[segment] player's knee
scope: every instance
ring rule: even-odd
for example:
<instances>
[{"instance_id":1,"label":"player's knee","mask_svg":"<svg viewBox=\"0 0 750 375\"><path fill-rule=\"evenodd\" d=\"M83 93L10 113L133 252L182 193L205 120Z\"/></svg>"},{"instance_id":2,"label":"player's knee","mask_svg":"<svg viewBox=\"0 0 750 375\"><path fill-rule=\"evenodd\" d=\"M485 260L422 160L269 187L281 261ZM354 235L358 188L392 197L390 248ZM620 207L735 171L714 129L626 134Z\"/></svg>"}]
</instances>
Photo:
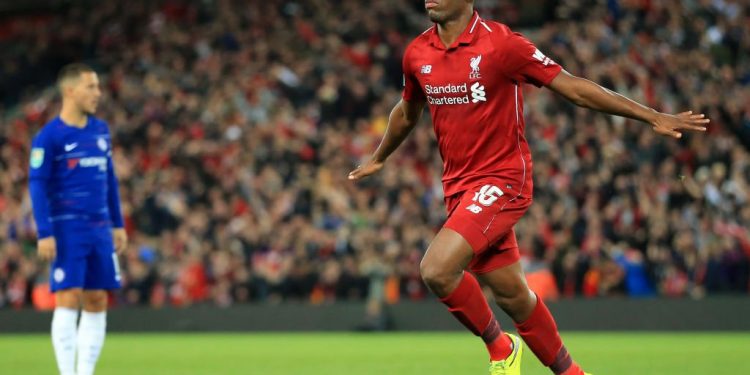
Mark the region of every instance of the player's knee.
<instances>
[{"instance_id":1,"label":"player's knee","mask_svg":"<svg viewBox=\"0 0 750 375\"><path fill-rule=\"evenodd\" d=\"M448 270L441 266L430 262L423 261L420 265L420 273L422 278L425 283L431 290L439 295L445 294L451 287L455 283L457 278L460 278L460 272L457 274Z\"/></svg>"},{"instance_id":2,"label":"player's knee","mask_svg":"<svg viewBox=\"0 0 750 375\"><path fill-rule=\"evenodd\" d=\"M97 312L106 310L108 302L108 297L106 292L100 291L94 292L88 292L84 293L83 302L83 306L84 310Z\"/></svg>"},{"instance_id":3,"label":"player's knee","mask_svg":"<svg viewBox=\"0 0 750 375\"><path fill-rule=\"evenodd\" d=\"M59 291L55 293L56 306L61 307L72 309L79 309L81 305L82 301L82 291L76 288L74 289L70 289Z\"/></svg>"},{"instance_id":4,"label":"player's knee","mask_svg":"<svg viewBox=\"0 0 750 375\"><path fill-rule=\"evenodd\" d=\"M535 302L535 298L532 292L527 287L523 286L523 287L512 288L511 290L506 290L501 293L494 292L494 297L498 306L511 316L519 315L525 315L526 310L533 309Z\"/></svg>"},{"instance_id":5,"label":"player's knee","mask_svg":"<svg viewBox=\"0 0 750 375\"><path fill-rule=\"evenodd\" d=\"M515 310L518 306L522 304L524 301L522 297L517 295L513 296L496 294L495 293L494 297L497 304L505 311L511 310Z\"/></svg>"}]
</instances>

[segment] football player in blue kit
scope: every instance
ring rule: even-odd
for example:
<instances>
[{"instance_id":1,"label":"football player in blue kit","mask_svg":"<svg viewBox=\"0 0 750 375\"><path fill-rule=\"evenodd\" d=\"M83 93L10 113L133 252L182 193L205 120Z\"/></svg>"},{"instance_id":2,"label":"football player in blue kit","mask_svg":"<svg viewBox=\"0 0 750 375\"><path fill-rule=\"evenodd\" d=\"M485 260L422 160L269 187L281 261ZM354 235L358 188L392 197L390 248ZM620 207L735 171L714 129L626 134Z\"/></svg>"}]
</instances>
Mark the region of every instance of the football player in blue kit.
<instances>
[{"instance_id":1,"label":"football player in blue kit","mask_svg":"<svg viewBox=\"0 0 750 375\"><path fill-rule=\"evenodd\" d=\"M60 114L44 126L34 138L30 158L29 186L38 234L38 253L41 259L51 261L50 274L50 285L57 301L51 327L51 335L60 375L92 375L105 338L108 291L121 287L117 253L127 246L127 236L123 225L117 181L113 166L111 137L107 124L94 116L101 96L98 77L94 69L82 64L71 64L62 69L58 78L58 85L62 95L62 105ZM82 312L78 323L78 313L82 307Z\"/></svg>"}]
</instances>

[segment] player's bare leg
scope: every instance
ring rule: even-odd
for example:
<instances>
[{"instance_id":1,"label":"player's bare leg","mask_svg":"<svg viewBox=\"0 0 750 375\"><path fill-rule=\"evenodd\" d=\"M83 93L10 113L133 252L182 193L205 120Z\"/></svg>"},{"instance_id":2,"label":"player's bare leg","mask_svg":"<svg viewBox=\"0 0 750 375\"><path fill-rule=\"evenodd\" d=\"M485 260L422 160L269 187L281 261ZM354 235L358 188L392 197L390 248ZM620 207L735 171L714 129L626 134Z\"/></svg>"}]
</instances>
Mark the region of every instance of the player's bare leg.
<instances>
[{"instance_id":1,"label":"player's bare leg","mask_svg":"<svg viewBox=\"0 0 750 375\"><path fill-rule=\"evenodd\" d=\"M464 271L474 255L471 246L461 235L450 229L443 229L439 232L430 245L420 265L420 270L423 280L448 308L451 313L468 329L484 341L489 352L491 361L502 361L509 357L513 351L513 347L510 337L502 332L501 328L487 302L477 281L473 275Z\"/></svg>"},{"instance_id":2,"label":"player's bare leg","mask_svg":"<svg viewBox=\"0 0 750 375\"><path fill-rule=\"evenodd\" d=\"M82 292L83 306L80 323L78 329L78 352L77 375L92 375L93 373L104 342L106 331L106 313L108 302L108 295L106 291L102 290L86 290Z\"/></svg>"},{"instance_id":3,"label":"player's bare leg","mask_svg":"<svg viewBox=\"0 0 750 375\"><path fill-rule=\"evenodd\" d=\"M436 236L431 243L422 260L420 266L420 272L424 281L431 290L440 298L445 298L459 286L464 274L464 270L471 260L473 256L473 252L468 242L459 234L449 229L442 229Z\"/></svg>"},{"instance_id":4,"label":"player's bare leg","mask_svg":"<svg viewBox=\"0 0 750 375\"><path fill-rule=\"evenodd\" d=\"M574 362L563 344L558 332L556 324L545 304L528 287L520 263L516 262L508 266L479 275L480 280L491 288L495 301L516 323L517 330L529 347L544 365L548 367L556 374L573 375L583 374L581 368Z\"/></svg>"},{"instance_id":5,"label":"player's bare leg","mask_svg":"<svg viewBox=\"0 0 750 375\"><path fill-rule=\"evenodd\" d=\"M83 293L83 310L87 312L97 313L98 312L104 312L107 310L108 302L108 295L106 291L102 290L85 290Z\"/></svg>"},{"instance_id":6,"label":"player's bare leg","mask_svg":"<svg viewBox=\"0 0 750 375\"><path fill-rule=\"evenodd\" d=\"M498 306L502 308L515 322L522 322L527 320L533 311L537 303L536 295L528 288L520 263L516 262L508 266L486 273L477 275L478 278L492 290L494 298Z\"/></svg>"},{"instance_id":7,"label":"player's bare leg","mask_svg":"<svg viewBox=\"0 0 750 375\"><path fill-rule=\"evenodd\" d=\"M75 366L77 343L77 331L78 311L81 305L83 292L80 288L72 288L70 289L62 290L55 293L56 303L51 326L51 335L54 349L59 371L61 375L76 375Z\"/></svg>"}]
</instances>

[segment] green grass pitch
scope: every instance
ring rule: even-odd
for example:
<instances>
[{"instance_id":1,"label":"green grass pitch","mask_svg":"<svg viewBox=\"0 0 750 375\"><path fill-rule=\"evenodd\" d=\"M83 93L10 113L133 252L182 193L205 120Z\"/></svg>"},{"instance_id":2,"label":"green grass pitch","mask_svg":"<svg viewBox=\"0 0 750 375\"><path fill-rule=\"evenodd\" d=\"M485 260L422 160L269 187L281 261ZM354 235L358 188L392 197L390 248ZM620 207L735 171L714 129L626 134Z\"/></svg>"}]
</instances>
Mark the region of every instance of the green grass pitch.
<instances>
[{"instance_id":1,"label":"green grass pitch","mask_svg":"<svg viewBox=\"0 0 750 375\"><path fill-rule=\"evenodd\" d=\"M242 374L285 375L356 375L487 374L485 349L477 338L465 333L396 333L374 334L306 333L274 333L268 334L239 333L235 334L109 334L97 370L97 375L142 374L169 375L215 375ZM584 333L572 332L563 335L567 346L575 358L595 375L750 374L750 333ZM44 335L0 335L0 374L56 374L50 338ZM526 347L523 364L523 375L549 374Z\"/></svg>"}]
</instances>

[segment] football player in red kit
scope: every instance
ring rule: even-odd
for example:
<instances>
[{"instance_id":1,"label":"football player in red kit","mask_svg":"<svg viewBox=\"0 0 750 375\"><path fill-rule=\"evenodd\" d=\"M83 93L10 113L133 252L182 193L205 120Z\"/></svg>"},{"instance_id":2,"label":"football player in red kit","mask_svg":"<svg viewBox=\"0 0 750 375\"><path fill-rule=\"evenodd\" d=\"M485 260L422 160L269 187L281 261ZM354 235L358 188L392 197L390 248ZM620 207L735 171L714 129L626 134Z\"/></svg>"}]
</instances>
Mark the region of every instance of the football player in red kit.
<instances>
[{"instance_id":1,"label":"football player in red kit","mask_svg":"<svg viewBox=\"0 0 750 375\"><path fill-rule=\"evenodd\" d=\"M349 179L358 180L381 170L387 158L402 142L418 122L426 104L429 108L444 164L443 183L448 219L425 253L420 269L423 280L463 325L484 341L490 355L490 374L520 374L522 343L518 337L503 332L481 290L477 278L490 287L496 302L514 321L519 334L539 360L555 374L585 374L563 345L554 320L544 303L528 287L520 264L518 247L513 227L532 203L532 160L524 132L522 84L527 83L548 88L579 106L642 121L661 134L679 138L683 130L704 131L709 120L703 115L687 112L674 115L662 113L637 103L587 80L569 74L526 39L503 24L482 19L473 8L473 0L426 0L425 7L434 26L416 38L407 48L403 56L404 87L402 99L392 111L384 138L370 160L350 173Z\"/></svg>"}]
</instances>

